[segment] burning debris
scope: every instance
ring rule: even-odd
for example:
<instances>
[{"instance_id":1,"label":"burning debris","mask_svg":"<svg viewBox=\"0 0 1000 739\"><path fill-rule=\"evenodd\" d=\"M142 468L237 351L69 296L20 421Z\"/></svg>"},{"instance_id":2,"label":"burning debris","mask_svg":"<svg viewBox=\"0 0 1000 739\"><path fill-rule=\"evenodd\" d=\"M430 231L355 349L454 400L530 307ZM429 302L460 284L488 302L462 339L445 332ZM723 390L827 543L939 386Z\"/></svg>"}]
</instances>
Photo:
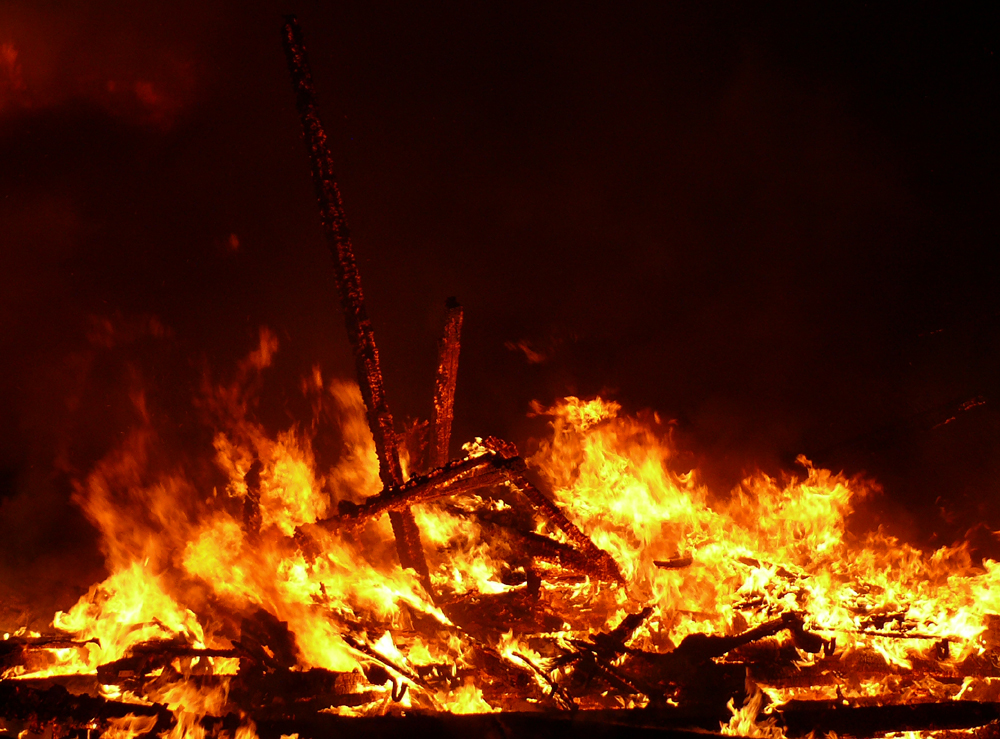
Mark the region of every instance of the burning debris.
<instances>
[{"instance_id":1,"label":"burning debris","mask_svg":"<svg viewBox=\"0 0 1000 739\"><path fill-rule=\"evenodd\" d=\"M879 533L852 538L844 522L867 486L803 463L804 479L751 478L728 500L711 500L692 474L671 472L669 438L658 418L626 418L614 402L570 398L534 412L550 417L553 435L528 460L503 439L476 439L454 460L449 451L463 315L454 299L447 304L430 422L400 437L387 403L377 351L297 23L289 18L283 36L358 375L357 386L316 376L304 386L321 410L332 407L342 426L342 457L324 473L315 459L309 428L295 426L273 437L251 418L248 395L278 347L267 330L231 385L207 388L199 405L215 420L214 463L227 476L225 495L202 495L181 471L151 479L147 460L157 438L150 428L137 430L80 487L79 503L104 536L111 575L53 621L51 633L8 632L0 644L0 719L7 732L109 737L319 736L343 729L386 736L402 730L495 731L535 736L563 729L608 733L641 728L679 736L695 731L767 737L800 736L816 731L868 736L904 731L965 731L994 736L1000 715L1000 564L976 565L962 545L926 555Z\"/></svg>"}]
</instances>

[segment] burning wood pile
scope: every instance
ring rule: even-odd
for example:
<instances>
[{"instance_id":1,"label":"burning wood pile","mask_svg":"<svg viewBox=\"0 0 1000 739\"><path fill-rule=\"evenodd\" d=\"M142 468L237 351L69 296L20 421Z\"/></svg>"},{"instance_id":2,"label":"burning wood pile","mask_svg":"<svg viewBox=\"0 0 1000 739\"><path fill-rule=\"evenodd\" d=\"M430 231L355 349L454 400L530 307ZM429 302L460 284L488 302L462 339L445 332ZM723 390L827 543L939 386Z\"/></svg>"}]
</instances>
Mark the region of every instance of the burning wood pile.
<instances>
[{"instance_id":1,"label":"burning wood pile","mask_svg":"<svg viewBox=\"0 0 1000 739\"><path fill-rule=\"evenodd\" d=\"M200 491L182 468L161 469L153 460L158 439L151 422L135 431L80 484L75 499L102 533L110 576L55 619L49 634L13 630L0 641L0 728L10 735L134 737L316 737L344 730L376 735L429 730L537 735L573 728L605 735L639 728L679 737L691 730L760 737L801 736L813 732L871 736L910 731L996 736L1000 713L1000 564L974 562L964 545L926 554L878 533L849 535L845 521L868 486L803 463L800 478L751 477L728 498L711 498L693 474L671 470L670 426L654 415L627 417L614 402L569 398L532 412L550 418L552 433L527 460L502 439L476 439L454 460L449 452L462 316L458 303L447 303L430 423L412 425L400 436L386 402L378 356L296 22L287 20L285 44L358 372L358 385L324 378L319 368L302 384L315 418L274 435L252 418L253 394L278 345L267 330L228 384L207 384L197 404L214 426L213 463L225 478L224 490ZM340 455L328 468L318 464L312 442L319 426L332 421L340 436Z\"/></svg>"}]
</instances>

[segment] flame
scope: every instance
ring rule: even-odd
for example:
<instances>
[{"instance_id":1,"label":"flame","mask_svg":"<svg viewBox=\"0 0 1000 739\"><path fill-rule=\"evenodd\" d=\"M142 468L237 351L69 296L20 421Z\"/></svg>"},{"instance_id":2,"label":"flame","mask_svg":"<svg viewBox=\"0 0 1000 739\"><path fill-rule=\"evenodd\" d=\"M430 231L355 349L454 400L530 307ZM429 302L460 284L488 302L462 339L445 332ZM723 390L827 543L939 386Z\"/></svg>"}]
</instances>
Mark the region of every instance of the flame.
<instances>
[{"instance_id":1,"label":"flame","mask_svg":"<svg viewBox=\"0 0 1000 739\"><path fill-rule=\"evenodd\" d=\"M765 696L758 686L748 680L747 687L748 696L742 708L736 709L733 700L729 700L728 707L733 715L728 724L720 724L720 733L724 735L746 737L751 737L755 739L784 739L784 732L776 725L776 718L769 718L759 719Z\"/></svg>"},{"instance_id":2,"label":"flame","mask_svg":"<svg viewBox=\"0 0 1000 739\"><path fill-rule=\"evenodd\" d=\"M139 736L150 733L156 725L156 716L137 716L133 714L127 714L122 717L109 719L109 727L100 735L100 739L134 739Z\"/></svg>"},{"instance_id":3,"label":"flame","mask_svg":"<svg viewBox=\"0 0 1000 739\"><path fill-rule=\"evenodd\" d=\"M254 418L254 400L279 343L266 329L227 383L206 380L196 405L213 428L211 457L221 482L210 489L164 451L143 393L132 393L140 424L77 485L74 499L100 532L110 575L52 622L76 644L40 649L4 677L98 674L98 667L133 656L142 644L169 643L193 650L246 649L233 625L262 609L287 627L294 644L288 668L385 677L385 684L369 686L370 704L329 707L330 712L352 715L413 707L459 713L500 711L508 698L476 681L476 659L491 654L536 688L538 698L555 695L554 683L577 668L552 658L646 607L650 613L628 642L631 648L666 654L692 634L737 634L790 612L843 657L863 653L884 661L886 676L797 691L758 679L722 733L774 738L779 732L762 711L796 697L878 696L897 689L909 697L974 694L977 680L950 687L929 679L899 682L918 659L947 666L986 652L986 628L1000 611L1000 564L988 561L976 566L964 544L925 553L877 531L856 538L846 526L856 503L877 490L872 484L817 468L801 456L799 473L779 480L760 473L749 478L727 497L709 494L694 471L675 469L669 425L654 414L628 416L610 400L567 398L546 409L535 403L533 413L550 418L551 433L529 460L569 519L616 561L626 582L608 585L527 556L501 534L510 522L566 545L566 535L541 517L528 515L511 490L490 490L414 505L436 596L426 593L416 572L399 566L386 516L353 529L324 525L342 502L359 503L379 491L378 464L358 386L324 376L317 366L301 385L313 417L274 432ZM201 671L217 678L209 687L185 678L185 669L163 667L155 686L130 699L162 703L176 716L170 738L205 736L200 717L225 715L237 657L196 657ZM460 625L490 597L498 603L533 602L538 621L470 629ZM110 723L104 736L120 739L146 733L148 720L133 716ZM339 455L321 462L314 441L322 428L339 429ZM819 663L825 652L796 646L802 670ZM465 446L470 457L489 453L484 441ZM246 723L235 739L252 739L256 730ZM618 697L621 705L641 705L643 697ZM786 646L793 637L783 632L769 639Z\"/></svg>"}]
</instances>

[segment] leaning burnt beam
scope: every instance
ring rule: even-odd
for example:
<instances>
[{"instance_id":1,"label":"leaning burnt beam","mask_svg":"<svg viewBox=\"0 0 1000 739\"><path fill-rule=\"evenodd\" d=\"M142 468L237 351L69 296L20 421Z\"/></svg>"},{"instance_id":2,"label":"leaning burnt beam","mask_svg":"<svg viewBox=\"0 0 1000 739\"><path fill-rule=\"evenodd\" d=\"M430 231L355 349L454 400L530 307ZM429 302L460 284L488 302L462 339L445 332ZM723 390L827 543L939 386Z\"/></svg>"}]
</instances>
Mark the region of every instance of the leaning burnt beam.
<instances>
[{"instance_id":1,"label":"leaning burnt beam","mask_svg":"<svg viewBox=\"0 0 1000 739\"><path fill-rule=\"evenodd\" d=\"M348 336L353 350L360 389L367 411L367 420L374 439L382 483L385 489L402 484L403 477L393 419L387 402L378 352L371 323L367 313L359 274L324 128L318 113L314 86L300 28L295 16L285 16L282 40L293 82L297 106L308 151L324 234L334 259L336 281L340 295ZM415 568L427 592L432 594L428 568L424 557L418 528L409 509L399 509L390 514L398 554L402 566Z\"/></svg>"},{"instance_id":2,"label":"leaning burnt beam","mask_svg":"<svg viewBox=\"0 0 1000 739\"><path fill-rule=\"evenodd\" d=\"M533 559L557 565L562 568L580 572L586 574L592 569L591 562L585 554L571 546L534 532L526 532L481 520L479 524L484 530L503 535L516 549Z\"/></svg>"},{"instance_id":3,"label":"leaning burnt beam","mask_svg":"<svg viewBox=\"0 0 1000 739\"><path fill-rule=\"evenodd\" d=\"M454 297L449 297L446 303L446 312L442 336L438 344L438 366L435 379L435 386L431 422L431 443L430 466L434 468L442 467L450 460L449 450L460 348L460 340L463 317L463 310Z\"/></svg>"},{"instance_id":4,"label":"leaning burnt beam","mask_svg":"<svg viewBox=\"0 0 1000 739\"><path fill-rule=\"evenodd\" d=\"M378 352L371 323L367 314L360 278L330 154L326 142L327 137L318 113L312 77L299 25L294 16L287 16L283 31L283 42L293 80L297 105L307 146L324 234L334 259L336 280L344 313L347 331L354 353L359 382L380 465L380 477L385 488L403 482L392 416L387 405Z\"/></svg>"}]
</instances>

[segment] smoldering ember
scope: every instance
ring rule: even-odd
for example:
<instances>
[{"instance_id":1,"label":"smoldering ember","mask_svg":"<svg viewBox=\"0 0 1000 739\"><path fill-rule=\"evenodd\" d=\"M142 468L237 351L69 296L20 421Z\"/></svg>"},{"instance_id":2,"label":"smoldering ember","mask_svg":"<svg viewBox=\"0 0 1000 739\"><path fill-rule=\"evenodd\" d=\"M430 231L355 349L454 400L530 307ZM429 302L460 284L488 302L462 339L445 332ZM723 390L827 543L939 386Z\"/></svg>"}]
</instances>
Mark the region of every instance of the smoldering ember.
<instances>
[{"instance_id":1,"label":"smoldering ember","mask_svg":"<svg viewBox=\"0 0 1000 739\"><path fill-rule=\"evenodd\" d=\"M289 16L283 38L320 208L357 369L357 384L314 373L302 382L315 414L273 436L253 417L253 398L280 342L265 328L229 383L207 384L197 402L215 422L213 444L204 455L228 477L226 489L207 496L180 473L152 477L147 465L158 440L150 419L88 473L76 501L101 531L109 574L42 633L21 629L5 633L0 649L0 726L6 737L307 737L486 732L506 736L547 736L558 730L596 735L865 736L997 736L1000 728L1000 564L974 561L965 544L926 553L876 530L863 537L849 535L845 519L870 491L868 483L816 467L802 456L799 469L780 480L759 473L724 500L711 498L695 473L672 472L670 426L655 415L629 416L612 400L568 398L533 412L550 420L551 436L526 460L509 441L491 437L469 440L455 457L451 437L463 312L454 298L447 302L430 420L400 429L389 411L377 352L298 24ZM312 447L317 425L335 417L344 448L333 468L319 470Z\"/></svg>"}]
</instances>

